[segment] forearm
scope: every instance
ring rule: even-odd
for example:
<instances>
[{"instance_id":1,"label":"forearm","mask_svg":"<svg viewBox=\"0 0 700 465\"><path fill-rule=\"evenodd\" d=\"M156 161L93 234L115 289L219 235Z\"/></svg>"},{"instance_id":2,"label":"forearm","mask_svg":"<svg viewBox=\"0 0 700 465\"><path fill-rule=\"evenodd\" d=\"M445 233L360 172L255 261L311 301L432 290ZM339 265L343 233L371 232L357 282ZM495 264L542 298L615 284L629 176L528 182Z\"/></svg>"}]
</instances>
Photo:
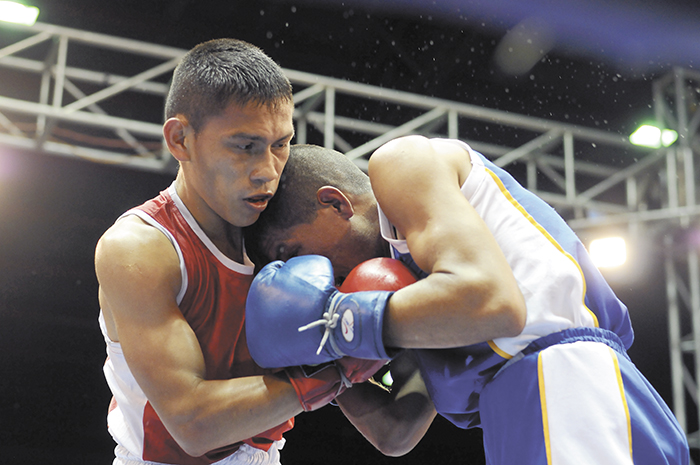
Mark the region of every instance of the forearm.
<instances>
[{"instance_id":1,"label":"forearm","mask_svg":"<svg viewBox=\"0 0 700 465\"><path fill-rule=\"evenodd\" d=\"M501 337L511 337L519 334L524 318L524 313L521 307L512 303L522 303L522 298L517 288L513 289L510 296L493 284L489 276L480 276L474 273L469 280L461 279L449 273L434 272L424 279L395 293L389 300L385 313L384 321L383 340L386 347L403 348L441 348L460 347L490 340Z\"/></svg>"},{"instance_id":2,"label":"forearm","mask_svg":"<svg viewBox=\"0 0 700 465\"><path fill-rule=\"evenodd\" d=\"M367 384L354 386L336 399L339 406L347 418L366 439L383 454L390 456L400 456L410 452L425 434L435 416L434 409L428 407L424 399L416 397L408 398L401 404L401 408L376 399L372 402L371 397L377 393Z\"/></svg>"},{"instance_id":3,"label":"forearm","mask_svg":"<svg viewBox=\"0 0 700 465\"><path fill-rule=\"evenodd\" d=\"M385 455L396 456L404 455L414 448L424 435L435 417L436 412L420 375L409 355L404 353L392 362L392 374L394 378L394 389L390 392L369 382L355 385L336 399L344 414L366 439Z\"/></svg>"},{"instance_id":4,"label":"forearm","mask_svg":"<svg viewBox=\"0 0 700 465\"><path fill-rule=\"evenodd\" d=\"M178 443L189 455L198 456L215 449L250 438L262 432L281 424L302 412L302 407L294 390L284 375L246 377L228 380L202 381L193 386L192 392L178 401L154 407L166 426Z\"/></svg>"}]
</instances>

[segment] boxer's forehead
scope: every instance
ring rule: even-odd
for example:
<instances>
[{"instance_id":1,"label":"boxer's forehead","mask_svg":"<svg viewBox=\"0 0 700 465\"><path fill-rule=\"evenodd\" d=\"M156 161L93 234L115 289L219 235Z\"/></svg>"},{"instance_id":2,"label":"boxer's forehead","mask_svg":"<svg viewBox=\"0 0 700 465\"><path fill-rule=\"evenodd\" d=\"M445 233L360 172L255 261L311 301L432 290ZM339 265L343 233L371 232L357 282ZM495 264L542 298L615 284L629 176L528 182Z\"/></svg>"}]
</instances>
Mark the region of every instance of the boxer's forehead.
<instances>
[{"instance_id":1,"label":"boxer's forehead","mask_svg":"<svg viewBox=\"0 0 700 465\"><path fill-rule=\"evenodd\" d=\"M282 229L269 233L263 242L263 252L269 260L281 260L285 261L296 256L313 254L320 255L327 255L328 251L342 246L342 235L338 234L338 231L317 217L312 223L305 223Z\"/></svg>"},{"instance_id":2,"label":"boxer's forehead","mask_svg":"<svg viewBox=\"0 0 700 465\"><path fill-rule=\"evenodd\" d=\"M285 261L296 256L305 255L321 255L330 259L337 279L343 279L350 270L363 261L374 256L374 250L365 243L357 239L355 235L350 233L348 227L349 223L329 220L323 215L318 215L312 223L299 224L271 234L263 241L263 251L268 261L280 260Z\"/></svg>"}]
</instances>

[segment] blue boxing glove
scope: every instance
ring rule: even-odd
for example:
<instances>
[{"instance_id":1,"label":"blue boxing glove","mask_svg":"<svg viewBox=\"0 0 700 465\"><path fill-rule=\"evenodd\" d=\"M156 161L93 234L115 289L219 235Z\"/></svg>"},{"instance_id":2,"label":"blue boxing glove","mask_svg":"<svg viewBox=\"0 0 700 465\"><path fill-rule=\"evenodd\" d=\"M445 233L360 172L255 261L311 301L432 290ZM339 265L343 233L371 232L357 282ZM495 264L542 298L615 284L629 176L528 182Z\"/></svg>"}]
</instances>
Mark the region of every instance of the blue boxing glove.
<instances>
[{"instance_id":1,"label":"blue boxing glove","mask_svg":"<svg viewBox=\"0 0 700 465\"><path fill-rule=\"evenodd\" d=\"M346 355L363 359L389 359L382 341L383 316L387 301L394 291L370 291L342 293L334 285L334 276L331 263L325 256L307 255L292 258L286 262L276 261L265 266L254 279L248 294L246 305L246 335L250 354L257 364L264 368L275 368L302 365L314 365L338 359Z\"/></svg>"}]
</instances>

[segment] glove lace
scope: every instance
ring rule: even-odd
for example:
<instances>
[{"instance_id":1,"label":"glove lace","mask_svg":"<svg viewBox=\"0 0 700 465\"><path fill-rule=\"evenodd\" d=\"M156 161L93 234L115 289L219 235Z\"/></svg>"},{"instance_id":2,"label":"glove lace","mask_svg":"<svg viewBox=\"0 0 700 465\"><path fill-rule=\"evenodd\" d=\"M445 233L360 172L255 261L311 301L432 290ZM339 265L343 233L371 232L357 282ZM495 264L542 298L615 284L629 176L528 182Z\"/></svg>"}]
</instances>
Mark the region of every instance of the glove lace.
<instances>
[{"instance_id":1,"label":"glove lace","mask_svg":"<svg viewBox=\"0 0 700 465\"><path fill-rule=\"evenodd\" d=\"M340 381L338 391L336 395L336 396L342 393L343 392L343 388L348 389L352 387L352 383L350 380L343 371L341 367L337 366L340 377Z\"/></svg>"},{"instance_id":2,"label":"glove lace","mask_svg":"<svg viewBox=\"0 0 700 465\"><path fill-rule=\"evenodd\" d=\"M325 330L316 354L319 355L331 335L331 331L336 328L338 320L340 316L336 311L339 306L340 301L347 295L339 292L331 298L331 301L327 311L323 313L322 318L306 325L298 328L299 333L315 327L325 325Z\"/></svg>"}]
</instances>

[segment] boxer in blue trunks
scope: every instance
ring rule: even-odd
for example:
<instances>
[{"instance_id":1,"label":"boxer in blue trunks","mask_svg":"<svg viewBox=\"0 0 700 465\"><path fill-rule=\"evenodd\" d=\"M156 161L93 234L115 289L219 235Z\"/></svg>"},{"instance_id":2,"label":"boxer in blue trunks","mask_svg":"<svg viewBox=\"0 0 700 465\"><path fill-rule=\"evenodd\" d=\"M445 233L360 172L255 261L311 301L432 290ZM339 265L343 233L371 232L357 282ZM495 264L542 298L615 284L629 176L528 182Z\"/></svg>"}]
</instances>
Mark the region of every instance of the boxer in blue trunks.
<instances>
[{"instance_id":1,"label":"boxer in blue trunks","mask_svg":"<svg viewBox=\"0 0 700 465\"><path fill-rule=\"evenodd\" d=\"M521 186L510 176L461 141L408 136L387 143L370 157L368 178L340 153L314 146L294 146L277 194L256 224L246 232L247 244L266 265L256 277L248 295L246 331L252 357L263 367L317 364L347 356L370 359L394 359L398 381L390 394L370 385L355 386L336 399L346 415L379 450L392 456L406 453L419 441L437 412L461 428L481 427L487 464L563 465L688 464L689 454L686 437L669 408L625 354L634 338L628 311L597 270L575 234L552 208ZM340 292L334 287L357 265L379 255L401 259L421 279L397 291Z\"/></svg>"}]
</instances>

